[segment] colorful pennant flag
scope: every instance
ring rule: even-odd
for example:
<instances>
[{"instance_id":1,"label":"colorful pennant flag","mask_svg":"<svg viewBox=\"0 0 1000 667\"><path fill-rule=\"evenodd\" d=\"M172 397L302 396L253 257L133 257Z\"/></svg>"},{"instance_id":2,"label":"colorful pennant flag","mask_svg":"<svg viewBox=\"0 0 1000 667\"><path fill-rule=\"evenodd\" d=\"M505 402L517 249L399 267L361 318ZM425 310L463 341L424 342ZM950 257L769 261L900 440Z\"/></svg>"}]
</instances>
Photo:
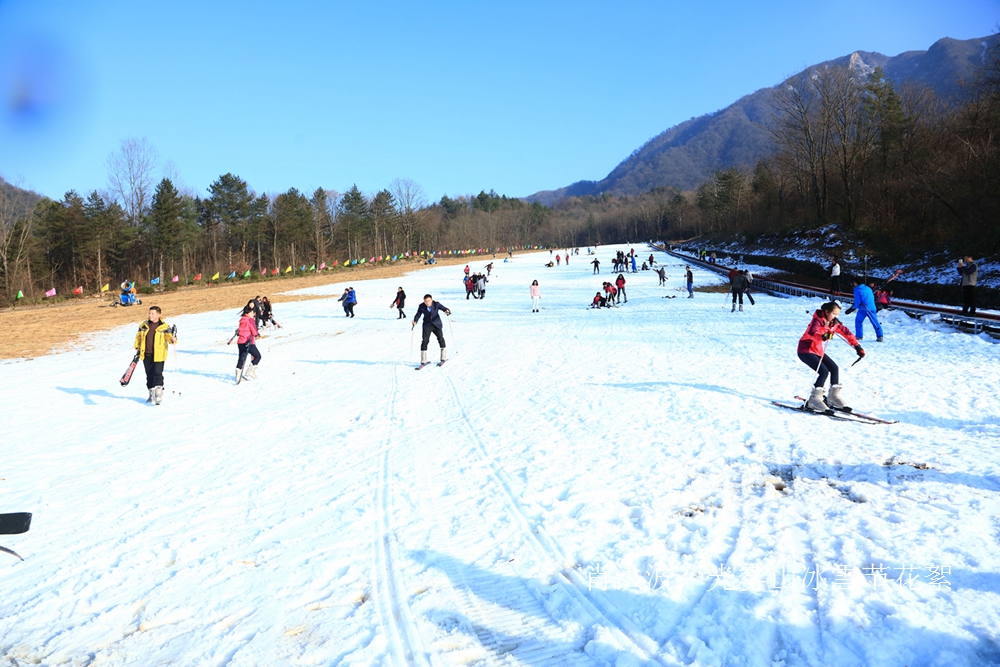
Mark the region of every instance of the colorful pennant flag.
<instances>
[{"instance_id":1,"label":"colorful pennant flag","mask_svg":"<svg viewBox=\"0 0 1000 667\"><path fill-rule=\"evenodd\" d=\"M108 291L109 289L109 284L105 284L101 289L102 294L103 293Z\"/></svg>"},{"instance_id":2,"label":"colorful pennant flag","mask_svg":"<svg viewBox=\"0 0 1000 667\"><path fill-rule=\"evenodd\" d=\"M326 268L326 263L324 262L320 265L319 269L322 270Z\"/></svg>"},{"instance_id":3,"label":"colorful pennant flag","mask_svg":"<svg viewBox=\"0 0 1000 667\"><path fill-rule=\"evenodd\" d=\"M74 289L73 292L74 295L82 295L83 293L83 288L84 287L80 286L79 287Z\"/></svg>"},{"instance_id":4,"label":"colorful pennant flag","mask_svg":"<svg viewBox=\"0 0 1000 667\"><path fill-rule=\"evenodd\" d=\"M24 297L23 292L20 290L19 290L16 298L19 299L25 298Z\"/></svg>"},{"instance_id":5,"label":"colorful pennant flag","mask_svg":"<svg viewBox=\"0 0 1000 667\"><path fill-rule=\"evenodd\" d=\"M279 273L279 269L278 268L274 268L271 273L271 275L276 275Z\"/></svg>"},{"instance_id":6,"label":"colorful pennant flag","mask_svg":"<svg viewBox=\"0 0 1000 667\"><path fill-rule=\"evenodd\" d=\"M160 282L160 278L158 277L156 278L155 278L150 281L150 285L158 285Z\"/></svg>"},{"instance_id":7,"label":"colorful pennant flag","mask_svg":"<svg viewBox=\"0 0 1000 667\"><path fill-rule=\"evenodd\" d=\"M172 279L172 282L175 283L179 282L179 275L175 275Z\"/></svg>"},{"instance_id":8,"label":"colorful pennant flag","mask_svg":"<svg viewBox=\"0 0 1000 667\"><path fill-rule=\"evenodd\" d=\"M227 279L231 279L235 277L236 275L236 274L235 270L231 272L231 273L228 277L227 275Z\"/></svg>"},{"instance_id":9,"label":"colorful pennant flag","mask_svg":"<svg viewBox=\"0 0 1000 667\"><path fill-rule=\"evenodd\" d=\"M356 265L358 262L358 260L354 259L356 260L352 260L351 263L352 266Z\"/></svg>"},{"instance_id":10,"label":"colorful pennant flag","mask_svg":"<svg viewBox=\"0 0 1000 667\"><path fill-rule=\"evenodd\" d=\"M248 269L243 275L244 278L246 278L250 276L250 270Z\"/></svg>"},{"instance_id":11,"label":"colorful pennant flag","mask_svg":"<svg viewBox=\"0 0 1000 667\"><path fill-rule=\"evenodd\" d=\"M199 273L195 276L194 280L196 281L200 281L202 277L202 275L203 274Z\"/></svg>"},{"instance_id":12,"label":"colorful pennant flag","mask_svg":"<svg viewBox=\"0 0 1000 667\"><path fill-rule=\"evenodd\" d=\"M286 269L284 273L289 273L292 271L292 267L289 265Z\"/></svg>"},{"instance_id":13,"label":"colorful pennant flag","mask_svg":"<svg viewBox=\"0 0 1000 667\"><path fill-rule=\"evenodd\" d=\"M56 294L56 290L57 289L53 288L45 292L45 294L46 298L50 298L55 296Z\"/></svg>"},{"instance_id":14,"label":"colorful pennant flag","mask_svg":"<svg viewBox=\"0 0 1000 667\"><path fill-rule=\"evenodd\" d=\"M220 274L221 273L217 272L212 276L211 280L218 280L220 276Z\"/></svg>"},{"instance_id":15,"label":"colorful pennant flag","mask_svg":"<svg viewBox=\"0 0 1000 667\"><path fill-rule=\"evenodd\" d=\"M314 264L310 266L309 270L311 271L315 271L316 269L316 265Z\"/></svg>"},{"instance_id":16,"label":"colorful pennant flag","mask_svg":"<svg viewBox=\"0 0 1000 667\"><path fill-rule=\"evenodd\" d=\"M338 264L338 260L334 260L333 264L332 266L336 267Z\"/></svg>"}]
</instances>

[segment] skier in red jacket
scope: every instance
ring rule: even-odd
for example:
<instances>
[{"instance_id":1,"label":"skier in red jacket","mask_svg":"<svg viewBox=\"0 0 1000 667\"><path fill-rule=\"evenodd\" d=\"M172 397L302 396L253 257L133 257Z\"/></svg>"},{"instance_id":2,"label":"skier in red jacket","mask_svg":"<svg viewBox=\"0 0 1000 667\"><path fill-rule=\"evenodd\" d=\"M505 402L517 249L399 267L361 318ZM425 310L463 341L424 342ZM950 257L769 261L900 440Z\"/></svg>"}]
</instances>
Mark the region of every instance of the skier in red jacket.
<instances>
[{"instance_id":1,"label":"skier in red jacket","mask_svg":"<svg viewBox=\"0 0 1000 667\"><path fill-rule=\"evenodd\" d=\"M851 331L837 320L841 309L838 303L831 301L822 305L814 314L805 332L800 339L797 350L799 359L818 373L813 389L805 407L810 410L822 412L829 409L850 410L842 400L840 394L839 368L832 358L826 354L826 344L837 334L854 347L859 357L863 357L865 352ZM831 383L830 393L824 398L824 387L829 376Z\"/></svg>"},{"instance_id":2,"label":"skier in red jacket","mask_svg":"<svg viewBox=\"0 0 1000 667\"><path fill-rule=\"evenodd\" d=\"M616 280L617 289L620 293L620 298L624 298L626 304L627 302L627 297L625 289L626 281L623 274L619 274Z\"/></svg>"}]
</instances>

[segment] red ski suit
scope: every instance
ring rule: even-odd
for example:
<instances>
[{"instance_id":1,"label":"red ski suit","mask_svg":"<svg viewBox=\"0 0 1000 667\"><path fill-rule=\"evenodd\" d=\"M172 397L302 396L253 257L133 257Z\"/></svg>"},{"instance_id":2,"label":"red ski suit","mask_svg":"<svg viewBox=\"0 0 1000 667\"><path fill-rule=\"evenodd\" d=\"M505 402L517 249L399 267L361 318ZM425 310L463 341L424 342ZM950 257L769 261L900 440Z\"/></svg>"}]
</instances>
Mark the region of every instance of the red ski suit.
<instances>
[{"instance_id":1,"label":"red ski suit","mask_svg":"<svg viewBox=\"0 0 1000 667\"><path fill-rule=\"evenodd\" d=\"M832 326L827 323L822 310L816 310L805 332L800 339L797 350L798 353L811 353L822 357L825 353L824 344L824 336L828 334L831 339L833 334L837 334L845 338L850 345L857 346L858 342L853 333L846 327L838 321Z\"/></svg>"}]
</instances>

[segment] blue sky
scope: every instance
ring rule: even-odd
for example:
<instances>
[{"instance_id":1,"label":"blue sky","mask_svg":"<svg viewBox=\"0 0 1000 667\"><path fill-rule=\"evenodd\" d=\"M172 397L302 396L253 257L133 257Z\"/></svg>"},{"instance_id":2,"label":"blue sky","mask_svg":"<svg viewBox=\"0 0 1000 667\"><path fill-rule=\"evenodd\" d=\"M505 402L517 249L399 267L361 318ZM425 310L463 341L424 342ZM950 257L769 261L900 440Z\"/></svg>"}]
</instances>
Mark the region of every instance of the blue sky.
<instances>
[{"instance_id":1,"label":"blue sky","mask_svg":"<svg viewBox=\"0 0 1000 667\"><path fill-rule=\"evenodd\" d=\"M649 138L682 121L727 106L742 95L776 83L805 66L861 50L890 54L925 49L942 36L965 39L993 34L1000 19L1000 0L843 1L836 3L768 2L337 2L65 2L37 0L0 0L0 176L58 199L71 187L83 193L106 187L106 158L126 136L146 137L157 150L166 172L199 194L226 171L242 176L256 192L277 193L292 187L308 192L320 187L342 191L354 184L371 194L399 176L420 183L429 200L490 190L518 197L584 179L600 179Z\"/></svg>"}]
</instances>

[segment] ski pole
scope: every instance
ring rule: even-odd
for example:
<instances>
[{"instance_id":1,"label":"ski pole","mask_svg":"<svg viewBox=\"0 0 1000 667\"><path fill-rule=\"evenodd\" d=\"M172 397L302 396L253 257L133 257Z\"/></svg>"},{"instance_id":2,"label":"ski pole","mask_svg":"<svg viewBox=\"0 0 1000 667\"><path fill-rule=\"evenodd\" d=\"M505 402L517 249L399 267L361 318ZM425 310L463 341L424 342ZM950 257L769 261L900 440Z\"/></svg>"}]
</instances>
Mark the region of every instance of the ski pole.
<instances>
[{"instance_id":1,"label":"ski pole","mask_svg":"<svg viewBox=\"0 0 1000 667\"><path fill-rule=\"evenodd\" d=\"M450 337L452 338L454 344L455 338L454 336L452 324L449 316L446 315L447 320L449 324ZM457 350L457 346L453 346L454 350L455 350L454 354L456 355L458 354Z\"/></svg>"},{"instance_id":2,"label":"ski pole","mask_svg":"<svg viewBox=\"0 0 1000 667\"><path fill-rule=\"evenodd\" d=\"M414 363L412 358L415 330L415 322L411 328L411 336L409 352L408 359L408 363Z\"/></svg>"}]
</instances>

